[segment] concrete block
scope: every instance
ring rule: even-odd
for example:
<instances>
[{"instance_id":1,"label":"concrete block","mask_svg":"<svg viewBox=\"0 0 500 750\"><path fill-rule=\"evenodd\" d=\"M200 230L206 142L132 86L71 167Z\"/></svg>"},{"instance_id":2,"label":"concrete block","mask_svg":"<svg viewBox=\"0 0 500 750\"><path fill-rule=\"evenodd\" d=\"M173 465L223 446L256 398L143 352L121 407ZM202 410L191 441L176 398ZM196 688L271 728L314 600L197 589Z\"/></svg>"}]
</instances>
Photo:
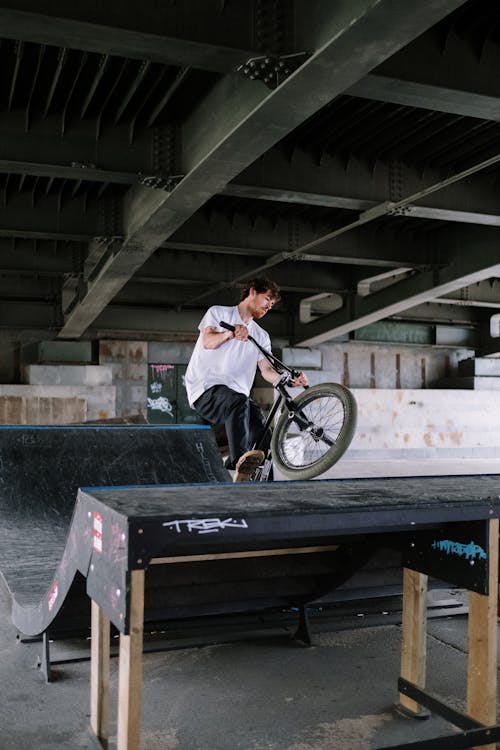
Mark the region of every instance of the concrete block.
<instances>
[{"instance_id":1,"label":"concrete block","mask_svg":"<svg viewBox=\"0 0 500 750\"><path fill-rule=\"evenodd\" d=\"M148 358L148 342L140 341L112 340L101 340L99 343L99 360L100 364L104 364L120 362L139 364L147 364Z\"/></svg>"},{"instance_id":2,"label":"concrete block","mask_svg":"<svg viewBox=\"0 0 500 750\"><path fill-rule=\"evenodd\" d=\"M496 377L500 377L500 358L469 358L458 362L458 374L461 376L473 376Z\"/></svg>"},{"instance_id":3,"label":"concrete block","mask_svg":"<svg viewBox=\"0 0 500 750\"><path fill-rule=\"evenodd\" d=\"M437 388L450 389L488 390L493 391L500 391L500 377L488 376L471 376L469 377L446 378L438 381L433 385Z\"/></svg>"},{"instance_id":4,"label":"concrete block","mask_svg":"<svg viewBox=\"0 0 500 750\"><path fill-rule=\"evenodd\" d=\"M59 425L85 422L87 418L87 405L85 399L69 397L49 397L27 395L25 396L0 396L0 424L5 425Z\"/></svg>"},{"instance_id":5,"label":"concrete block","mask_svg":"<svg viewBox=\"0 0 500 750\"><path fill-rule=\"evenodd\" d=\"M302 347L284 347L281 354L282 361L290 367L297 369L321 369L322 363L322 354L321 350L317 349Z\"/></svg>"},{"instance_id":6,"label":"concrete block","mask_svg":"<svg viewBox=\"0 0 500 750\"><path fill-rule=\"evenodd\" d=\"M77 385L91 386L112 385L112 370L110 366L102 365L27 365L24 369L24 375L25 383L32 385Z\"/></svg>"},{"instance_id":7,"label":"concrete block","mask_svg":"<svg viewBox=\"0 0 500 750\"><path fill-rule=\"evenodd\" d=\"M176 342L148 342L148 361L154 363L159 362L175 364L188 364L190 358L195 344Z\"/></svg>"},{"instance_id":8,"label":"concrete block","mask_svg":"<svg viewBox=\"0 0 500 750\"><path fill-rule=\"evenodd\" d=\"M99 360L101 364L110 367L113 374L113 382L116 387L116 416L126 416L145 413L147 401L148 347L147 342L135 341L125 341L103 340L100 343L100 356Z\"/></svg>"},{"instance_id":9,"label":"concrete block","mask_svg":"<svg viewBox=\"0 0 500 750\"><path fill-rule=\"evenodd\" d=\"M21 385L0 385L0 397L16 397L25 399L36 398L58 398L63 399L74 398L83 400L86 405L85 419L78 421L105 419L116 417L116 390L114 386L69 386Z\"/></svg>"},{"instance_id":10,"label":"concrete block","mask_svg":"<svg viewBox=\"0 0 500 750\"><path fill-rule=\"evenodd\" d=\"M68 341L50 340L48 341L35 342L23 346L21 352L21 359L23 363L30 364L53 363L92 363L93 358L92 341Z\"/></svg>"},{"instance_id":11,"label":"concrete block","mask_svg":"<svg viewBox=\"0 0 500 750\"><path fill-rule=\"evenodd\" d=\"M133 362L128 365L126 373L128 382L142 382L147 384L147 363L142 363L138 364Z\"/></svg>"}]
</instances>

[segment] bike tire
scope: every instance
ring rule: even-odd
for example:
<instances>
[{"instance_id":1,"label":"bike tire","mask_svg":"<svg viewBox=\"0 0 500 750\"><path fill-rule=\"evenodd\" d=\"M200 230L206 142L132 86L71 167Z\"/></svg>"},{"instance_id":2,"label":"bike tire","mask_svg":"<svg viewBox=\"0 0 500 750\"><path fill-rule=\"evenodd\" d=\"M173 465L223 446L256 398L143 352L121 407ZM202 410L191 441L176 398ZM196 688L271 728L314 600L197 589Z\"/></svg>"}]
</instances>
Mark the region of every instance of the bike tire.
<instances>
[{"instance_id":1,"label":"bike tire","mask_svg":"<svg viewBox=\"0 0 500 750\"><path fill-rule=\"evenodd\" d=\"M307 389L293 400L294 411L300 411L310 421L316 431L316 438L311 430L301 429L294 420L292 412L286 409L282 412L273 431L271 446L274 463L281 473L289 478L300 480L313 478L323 473L333 466L342 456L350 444L355 432L357 419L357 406L353 395L346 387L336 383L323 383ZM326 438L317 437L322 431ZM324 443L325 438L330 444Z\"/></svg>"}]
</instances>

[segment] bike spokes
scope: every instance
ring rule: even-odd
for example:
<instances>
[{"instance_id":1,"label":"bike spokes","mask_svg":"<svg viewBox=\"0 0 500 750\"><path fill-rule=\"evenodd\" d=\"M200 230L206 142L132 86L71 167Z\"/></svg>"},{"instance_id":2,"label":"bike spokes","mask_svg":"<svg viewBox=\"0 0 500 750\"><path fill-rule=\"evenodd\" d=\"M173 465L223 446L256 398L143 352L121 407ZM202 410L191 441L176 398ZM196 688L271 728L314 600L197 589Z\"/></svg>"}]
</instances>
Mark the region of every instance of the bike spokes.
<instances>
[{"instance_id":1,"label":"bike spokes","mask_svg":"<svg viewBox=\"0 0 500 750\"><path fill-rule=\"evenodd\" d=\"M300 451L303 455L301 459L309 464L311 459L317 460L336 443L344 422L344 407L339 399L324 396L311 401L296 414L290 413L290 420L295 423L295 430L287 430L285 451L293 453L295 464ZM300 430L296 430L297 424Z\"/></svg>"},{"instance_id":2,"label":"bike spokes","mask_svg":"<svg viewBox=\"0 0 500 750\"><path fill-rule=\"evenodd\" d=\"M356 405L351 393L340 384L323 384L309 389L295 399L289 406L288 413L280 417L273 436L273 453L279 469L287 476L295 478L310 478L316 476L332 466L345 451L353 436L356 418Z\"/></svg>"}]
</instances>

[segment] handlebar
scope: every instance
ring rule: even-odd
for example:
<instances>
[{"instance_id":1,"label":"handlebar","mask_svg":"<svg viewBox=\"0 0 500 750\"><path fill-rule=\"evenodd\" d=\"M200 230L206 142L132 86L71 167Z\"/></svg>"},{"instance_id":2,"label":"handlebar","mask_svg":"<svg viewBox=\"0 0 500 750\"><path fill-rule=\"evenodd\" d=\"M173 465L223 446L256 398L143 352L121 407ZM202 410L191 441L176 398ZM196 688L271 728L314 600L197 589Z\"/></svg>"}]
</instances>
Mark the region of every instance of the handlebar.
<instances>
[{"instance_id":1,"label":"handlebar","mask_svg":"<svg viewBox=\"0 0 500 750\"><path fill-rule=\"evenodd\" d=\"M250 335L248 335L248 340L252 342L261 352L266 358L272 366L279 374L288 373L290 380L293 380L300 375L300 372L289 367L276 357L273 353L266 350ZM236 327L224 321L220 321L219 325L225 329L234 332Z\"/></svg>"}]
</instances>

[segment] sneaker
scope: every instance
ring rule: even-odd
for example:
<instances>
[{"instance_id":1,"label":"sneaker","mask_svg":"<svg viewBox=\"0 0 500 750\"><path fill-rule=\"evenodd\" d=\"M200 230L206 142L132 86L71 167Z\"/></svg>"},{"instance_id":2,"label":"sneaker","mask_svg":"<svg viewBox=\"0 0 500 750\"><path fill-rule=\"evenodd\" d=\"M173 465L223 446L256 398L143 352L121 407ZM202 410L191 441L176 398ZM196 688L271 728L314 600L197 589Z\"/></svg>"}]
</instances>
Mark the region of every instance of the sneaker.
<instances>
[{"instance_id":1,"label":"sneaker","mask_svg":"<svg viewBox=\"0 0 500 750\"><path fill-rule=\"evenodd\" d=\"M243 454L237 462L233 482L251 481L253 475L255 471L263 462L265 457L263 451L259 450L250 450Z\"/></svg>"}]
</instances>

